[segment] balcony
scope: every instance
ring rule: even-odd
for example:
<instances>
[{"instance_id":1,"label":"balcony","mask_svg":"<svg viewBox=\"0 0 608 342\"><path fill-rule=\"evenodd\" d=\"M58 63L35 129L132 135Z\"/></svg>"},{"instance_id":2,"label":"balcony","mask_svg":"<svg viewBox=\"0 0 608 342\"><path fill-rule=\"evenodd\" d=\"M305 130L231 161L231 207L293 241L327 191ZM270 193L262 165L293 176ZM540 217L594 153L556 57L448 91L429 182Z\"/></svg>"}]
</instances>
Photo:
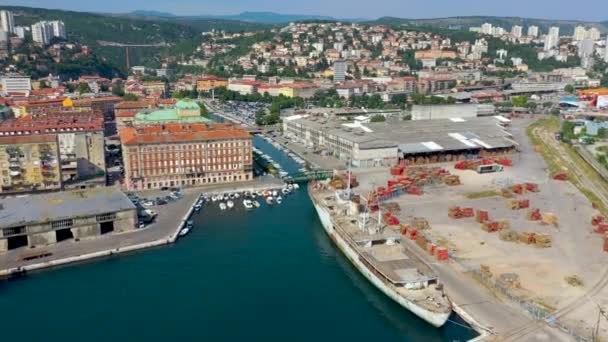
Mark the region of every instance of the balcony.
<instances>
[{"instance_id":1,"label":"balcony","mask_svg":"<svg viewBox=\"0 0 608 342\"><path fill-rule=\"evenodd\" d=\"M10 170L9 174L12 178L16 178L21 177L21 170Z\"/></svg>"}]
</instances>

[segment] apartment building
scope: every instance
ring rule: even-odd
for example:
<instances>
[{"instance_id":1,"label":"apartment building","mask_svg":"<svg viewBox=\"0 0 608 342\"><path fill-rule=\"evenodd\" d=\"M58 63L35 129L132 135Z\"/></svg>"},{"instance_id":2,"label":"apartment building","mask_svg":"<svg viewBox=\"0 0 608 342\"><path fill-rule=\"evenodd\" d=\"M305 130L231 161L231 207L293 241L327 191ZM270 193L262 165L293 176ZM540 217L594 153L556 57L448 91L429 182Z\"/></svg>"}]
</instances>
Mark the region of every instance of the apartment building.
<instances>
[{"instance_id":1,"label":"apartment building","mask_svg":"<svg viewBox=\"0 0 608 342\"><path fill-rule=\"evenodd\" d=\"M252 180L252 137L246 130L230 124L164 124L136 127L121 128L120 133L125 171L125 184L128 190L154 189L176 186L193 186L218 183L226 183Z\"/></svg>"}]
</instances>

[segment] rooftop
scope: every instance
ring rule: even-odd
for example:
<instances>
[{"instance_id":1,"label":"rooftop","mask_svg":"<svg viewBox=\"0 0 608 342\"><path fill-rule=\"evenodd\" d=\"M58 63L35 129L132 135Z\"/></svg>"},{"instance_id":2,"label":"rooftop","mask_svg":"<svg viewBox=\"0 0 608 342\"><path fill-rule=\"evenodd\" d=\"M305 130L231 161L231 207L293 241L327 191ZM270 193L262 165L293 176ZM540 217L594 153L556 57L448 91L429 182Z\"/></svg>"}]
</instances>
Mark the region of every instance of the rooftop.
<instances>
[{"instance_id":1,"label":"rooftop","mask_svg":"<svg viewBox=\"0 0 608 342\"><path fill-rule=\"evenodd\" d=\"M247 139L252 137L246 130L231 124L208 124L196 123L194 124L159 124L140 127L126 127L120 130L119 135L122 144L127 145L165 143L177 143L216 140L235 139Z\"/></svg>"},{"instance_id":2,"label":"rooftop","mask_svg":"<svg viewBox=\"0 0 608 342\"><path fill-rule=\"evenodd\" d=\"M15 197L0 199L0 216L3 227L19 226L34 223L46 222L85 216L89 216L135 209L135 207L123 192L109 188L99 188L97 189L71 191Z\"/></svg>"}]
</instances>

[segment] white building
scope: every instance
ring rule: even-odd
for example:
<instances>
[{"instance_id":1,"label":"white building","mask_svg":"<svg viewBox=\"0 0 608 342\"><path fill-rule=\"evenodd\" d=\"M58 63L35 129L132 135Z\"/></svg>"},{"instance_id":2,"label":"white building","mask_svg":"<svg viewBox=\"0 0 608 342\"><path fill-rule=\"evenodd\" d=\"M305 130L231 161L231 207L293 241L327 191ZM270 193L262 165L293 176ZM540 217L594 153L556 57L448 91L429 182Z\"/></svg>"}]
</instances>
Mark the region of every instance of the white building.
<instances>
[{"instance_id":1,"label":"white building","mask_svg":"<svg viewBox=\"0 0 608 342\"><path fill-rule=\"evenodd\" d=\"M0 12L0 16L1 26L2 30L7 32L10 34L14 33L14 20L12 12L4 10L3 10L1 11Z\"/></svg>"},{"instance_id":2,"label":"white building","mask_svg":"<svg viewBox=\"0 0 608 342\"><path fill-rule=\"evenodd\" d=\"M523 30L522 26L516 25L515 24L512 28L511 33L514 37L519 38L522 36L522 32Z\"/></svg>"},{"instance_id":3,"label":"white building","mask_svg":"<svg viewBox=\"0 0 608 342\"><path fill-rule=\"evenodd\" d=\"M53 37L58 37L64 39L68 38L67 37L65 26L64 22L60 21L51 21L50 24L52 26L53 32Z\"/></svg>"},{"instance_id":4,"label":"white building","mask_svg":"<svg viewBox=\"0 0 608 342\"><path fill-rule=\"evenodd\" d=\"M582 41L587 35L587 31L584 26L576 26L574 30L573 39L573 40L578 41Z\"/></svg>"},{"instance_id":5,"label":"white building","mask_svg":"<svg viewBox=\"0 0 608 342\"><path fill-rule=\"evenodd\" d=\"M2 86L2 91L4 94L11 93L24 93L29 95L31 88L31 78L23 76L14 76L8 75L10 76L4 76L0 79L0 83Z\"/></svg>"},{"instance_id":6,"label":"white building","mask_svg":"<svg viewBox=\"0 0 608 342\"><path fill-rule=\"evenodd\" d=\"M334 62L334 79L333 77L334 82L341 82L345 81L347 66L346 62L342 60L340 60Z\"/></svg>"},{"instance_id":7,"label":"white building","mask_svg":"<svg viewBox=\"0 0 608 342\"><path fill-rule=\"evenodd\" d=\"M15 29L15 33L19 38L24 39L25 39L26 32L28 31L26 27L20 26L16 26Z\"/></svg>"},{"instance_id":8,"label":"white building","mask_svg":"<svg viewBox=\"0 0 608 342\"><path fill-rule=\"evenodd\" d=\"M539 30L538 26L537 26L531 25L533 26L529 26L527 31L527 35L533 37L537 37L539 34Z\"/></svg>"},{"instance_id":9,"label":"white building","mask_svg":"<svg viewBox=\"0 0 608 342\"><path fill-rule=\"evenodd\" d=\"M600 31L597 28L593 27L592 27L588 30L587 31L586 38L596 41L600 39L601 35Z\"/></svg>"},{"instance_id":10,"label":"white building","mask_svg":"<svg viewBox=\"0 0 608 342\"><path fill-rule=\"evenodd\" d=\"M544 46L544 50L547 51L551 50L558 46L559 40L559 27L550 27L549 33L545 36Z\"/></svg>"},{"instance_id":11,"label":"white building","mask_svg":"<svg viewBox=\"0 0 608 342\"><path fill-rule=\"evenodd\" d=\"M32 33L32 37L33 41L42 45L48 45L52 38L56 37L64 39L66 38L66 31L64 23L61 21L53 21L49 22L45 21L41 21L36 23L31 26Z\"/></svg>"},{"instance_id":12,"label":"white building","mask_svg":"<svg viewBox=\"0 0 608 342\"><path fill-rule=\"evenodd\" d=\"M482 34L486 34L491 35L493 33L493 29L492 24L488 23L484 23L481 27L481 32Z\"/></svg>"},{"instance_id":13,"label":"white building","mask_svg":"<svg viewBox=\"0 0 608 342\"><path fill-rule=\"evenodd\" d=\"M607 35L606 42L605 53L604 57L604 61L608 63L608 37Z\"/></svg>"},{"instance_id":14,"label":"white building","mask_svg":"<svg viewBox=\"0 0 608 342\"><path fill-rule=\"evenodd\" d=\"M590 57L593 55L594 51L595 41L591 39L587 38L585 39L584 39L578 43L578 53L579 57L583 58L586 57Z\"/></svg>"}]
</instances>

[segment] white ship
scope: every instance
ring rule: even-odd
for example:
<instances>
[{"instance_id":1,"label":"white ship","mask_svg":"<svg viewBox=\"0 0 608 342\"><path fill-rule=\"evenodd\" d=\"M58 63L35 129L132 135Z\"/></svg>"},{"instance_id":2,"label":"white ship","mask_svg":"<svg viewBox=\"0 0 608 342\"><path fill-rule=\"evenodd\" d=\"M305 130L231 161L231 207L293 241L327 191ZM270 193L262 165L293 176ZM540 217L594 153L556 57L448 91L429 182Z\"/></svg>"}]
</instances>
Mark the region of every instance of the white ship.
<instances>
[{"instance_id":1,"label":"white ship","mask_svg":"<svg viewBox=\"0 0 608 342\"><path fill-rule=\"evenodd\" d=\"M401 237L399 233L388 232L376 228L382 225L365 214L353 213L354 203L340 197L338 193L324 186L310 184L309 189L309 194L325 231L356 269L381 291L400 305L435 327L441 327L448 319L452 311L452 306L450 301L443 291L443 286L438 283L438 278L429 265L414 254L405 243L401 245Z\"/></svg>"}]
</instances>

